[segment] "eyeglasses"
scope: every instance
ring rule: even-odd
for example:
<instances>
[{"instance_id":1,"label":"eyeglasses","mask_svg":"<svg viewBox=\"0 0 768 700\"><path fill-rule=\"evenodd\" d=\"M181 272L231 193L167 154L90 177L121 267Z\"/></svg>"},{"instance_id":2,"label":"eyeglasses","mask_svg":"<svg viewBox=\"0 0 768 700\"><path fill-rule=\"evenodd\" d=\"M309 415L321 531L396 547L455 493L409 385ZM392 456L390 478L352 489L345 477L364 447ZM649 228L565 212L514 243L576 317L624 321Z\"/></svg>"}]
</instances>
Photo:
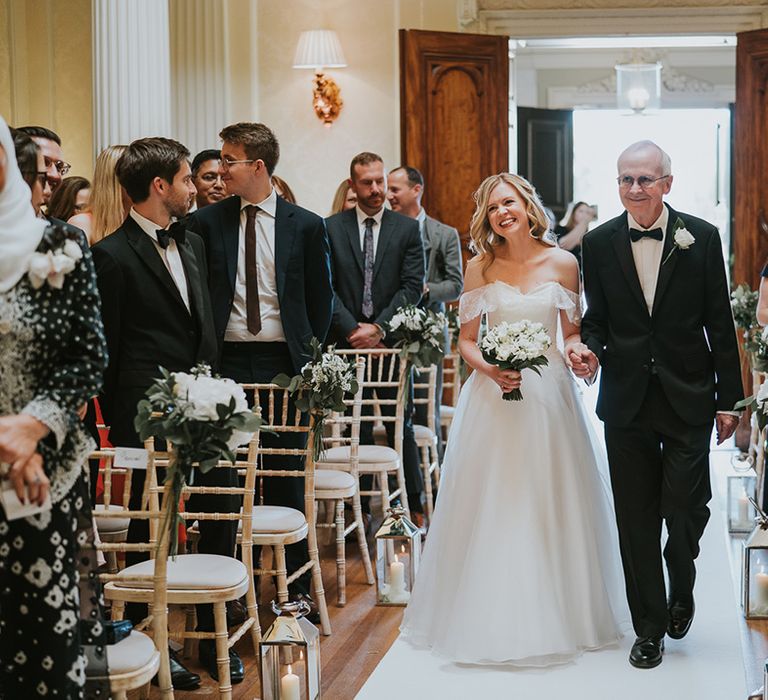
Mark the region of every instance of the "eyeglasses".
<instances>
[{"instance_id":1,"label":"eyeglasses","mask_svg":"<svg viewBox=\"0 0 768 700\"><path fill-rule=\"evenodd\" d=\"M625 189L631 189L634 185L636 181L641 189L646 189L658 181L670 177L670 175L664 175L657 178L653 178L646 176L640 176L636 178L626 175L617 177L617 182L620 188Z\"/></svg>"},{"instance_id":2,"label":"eyeglasses","mask_svg":"<svg viewBox=\"0 0 768 700\"><path fill-rule=\"evenodd\" d=\"M252 159L232 160L225 157L221 159L221 166L224 170L228 170L232 165L249 163L253 163L257 159Z\"/></svg>"},{"instance_id":3,"label":"eyeglasses","mask_svg":"<svg viewBox=\"0 0 768 700\"><path fill-rule=\"evenodd\" d=\"M47 157L44 158L46 168L55 167L60 175L64 176L71 170L71 165L61 160L55 161Z\"/></svg>"}]
</instances>

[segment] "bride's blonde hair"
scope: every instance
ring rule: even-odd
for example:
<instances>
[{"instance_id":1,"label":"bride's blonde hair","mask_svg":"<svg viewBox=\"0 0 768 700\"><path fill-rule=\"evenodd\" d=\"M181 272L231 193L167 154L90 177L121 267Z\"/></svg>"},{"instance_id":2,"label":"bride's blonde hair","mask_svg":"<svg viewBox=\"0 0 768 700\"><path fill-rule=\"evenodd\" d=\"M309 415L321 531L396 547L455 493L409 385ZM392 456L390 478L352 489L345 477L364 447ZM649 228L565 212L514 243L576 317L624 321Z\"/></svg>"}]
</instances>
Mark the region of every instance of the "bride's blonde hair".
<instances>
[{"instance_id":1,"label":"bride's blonde hair","mask_svg":"<svg viewBox=\"0 0 768 700\"><path fill-rule=\"evenodd\" d=\"M495 187L502 183L512 186L519 194L525 206L531 237L551 245L555 243L547 236L549 229L549 221L535 188L524 178L516 174L504 172L487 177L472 196L477 204L470 223L470 247L479 257L484 273L496 258L495 249L504 240L493 231L487 216L487 209L490 196Z\"/></svg>"}]
</instances>

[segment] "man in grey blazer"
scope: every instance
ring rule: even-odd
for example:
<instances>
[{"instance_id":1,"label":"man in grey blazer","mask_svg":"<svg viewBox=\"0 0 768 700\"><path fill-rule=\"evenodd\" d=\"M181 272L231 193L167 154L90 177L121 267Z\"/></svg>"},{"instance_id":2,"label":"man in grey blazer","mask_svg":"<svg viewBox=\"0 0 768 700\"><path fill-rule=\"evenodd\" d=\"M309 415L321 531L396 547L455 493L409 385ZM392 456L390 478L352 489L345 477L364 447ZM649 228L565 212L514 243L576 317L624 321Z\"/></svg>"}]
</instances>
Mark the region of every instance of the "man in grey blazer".
<instances>
[{"instance_id":1,"label":"man in grey blazer","mask_svg":"<svg viewBox=\"0 0 768 700\"><path fill-rule=\"evenodd\" d=\"M445 311L445 303L457 300L462 293L463 283L461 244L457 230L427 215L421 204L424 188L424 178L418 169L405 165L390 171L388 178L388 200L393 211L401 213L418 221L427 263L426 279L421 305L435 312ZM440 409L442 390L442 365L438 365L435 414L438 427L440 424ZM416 406L415 419L417 424L426 425L427 407L423 404ZM442 456L442 436L438 429L439 451ZM446 325L445 333L446 349L448 346L448 330Z\"/></svg>"},{"instance_id":2,"label":"man in grey blazer","mask_svg":"<svg viewBox=\"0 0 768 700\"><path fill-rule=\"evenodd\" d=\"M382 157L372 153L364 152L355 156L350 167L350 185L357 195L357 207L332 216L325 221L330 242L333 274L334 306L330 338L340 346L361 349L390 345L384 328L400 306L419 303L423 293L425 270L424 250L417 221L384 208L387 185ZM417 521L423 510L421 499L423 485L413 430L411 411L406 410L403 445L403 458L409 506ZM361 427L361 443L372 444L372 423L366 420ZM391 423L387 423L389 443L395 441ZM378 390L380 398L390 398Z\"/></svg>"}]
</instances>

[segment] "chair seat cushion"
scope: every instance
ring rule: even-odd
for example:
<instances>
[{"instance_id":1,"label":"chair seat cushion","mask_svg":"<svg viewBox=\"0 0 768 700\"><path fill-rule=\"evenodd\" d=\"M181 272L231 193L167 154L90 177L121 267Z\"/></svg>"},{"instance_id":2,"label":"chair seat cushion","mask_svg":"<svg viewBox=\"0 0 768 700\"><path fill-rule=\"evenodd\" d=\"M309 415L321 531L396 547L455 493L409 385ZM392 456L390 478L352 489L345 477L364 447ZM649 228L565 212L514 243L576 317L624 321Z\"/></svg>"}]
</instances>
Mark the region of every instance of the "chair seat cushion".
<instances>
[{"instance_id":1,"label":"chair seat cushion","mask_svg":"<svg viewBox=\"0 0 768 700\"><path fill-rule=\"evenodd\" d=\"M151 660L156 651L155 645L149 636L140 632L132 631L129 635L118 643L106 646L108 667L111 674L116 675L138 670L147 665Z\"/></svg>"},{"instance_id":2,"label":"chair seat cushion","mask_svg":"<svg viewBox=\"0 0 768 700\"><path fill-rule=\"evenodd\" d=\"M319 492L325 490L341 490L354 489L356 485L354 477L348 472L330 469L323 469L315 471L315 483L316 495L320 497Z\"/></svg>"},{"instance_id":3,"label":"chair seat cushion","mask_svg":"<svg viewBox=\"0 0 768 700\"><path fill-rule=\"evenodd\" d=\"M289 533L304 527L306 523L306 519L303 513L298 510L289 507L266 505L262 505L253 507L252 526L253 532L266 533Z\"/></svg>"},{"instance_id":4,"label":"chair seat cushion","mask_svg":"<svg viewBox=\"0 0 768 700\"><path fill-rule=\"evenodd\" d=\"M246 566L240 561L228 556L210 554L182 554L175 558L169 557L167 570L168 590L195 590L229 588L240 584L247 576ZM114 582L116 586L120 587L120 576L152 576L154 568L154 560L148 560L125 568L118 573L118 577ZM131 582L125 585L131 588L153 588L152 579L145 582Z\"/></svg>"},{"instance_id":5,"label":"chair seat cushion","mask_svg":"<svg viewBox=\"0 0 768 700\"><path fill-rule=\"evenodd\" d=\"M451 405L440 405L440 413L441 419L444 417L453 417L455 411L455 407Z\"/></svg>"},{"instance_id":6,"label":"chair seat cushion","mask_svg":"<svg viewBox=\"0 0 768 700\"><path fill-rule=\"evenodd\" d=\"M394 449L387 446L375 445L360 445L358 449L359 460L361 464L366 463L386 463L398 461L398 454ZM350 461L350 446L341 446L328 449L323 452L319 461L318 466L322 467L322 463L342 463Z\"/></svg>"},{"instance_id":7,"label":"chair seat cushion","mask_svg":"<svg viewBox=\"0 0 768 700\"><path fill-rule=\"evenodd\" d=\"M414 436L416 440L430 440L434 439L434 435L433 431L426 426L414 424Z\"/></svg>"},{"instance_id":8,"label":"chair seat cushion","mask_svg":"<svg viewBox=\"0 0 768 700\"><path fill-rule=\"evenodd\" d=\"M125 510L122 506L116 505L110 505L106 507L102 504L96 504L94 511L94 515L97 529L99 533L106 534L127 531L130 523L130 518L101 517L98 515L106 510L109 512L117 512Z\"/></svg>"}]
</instances>

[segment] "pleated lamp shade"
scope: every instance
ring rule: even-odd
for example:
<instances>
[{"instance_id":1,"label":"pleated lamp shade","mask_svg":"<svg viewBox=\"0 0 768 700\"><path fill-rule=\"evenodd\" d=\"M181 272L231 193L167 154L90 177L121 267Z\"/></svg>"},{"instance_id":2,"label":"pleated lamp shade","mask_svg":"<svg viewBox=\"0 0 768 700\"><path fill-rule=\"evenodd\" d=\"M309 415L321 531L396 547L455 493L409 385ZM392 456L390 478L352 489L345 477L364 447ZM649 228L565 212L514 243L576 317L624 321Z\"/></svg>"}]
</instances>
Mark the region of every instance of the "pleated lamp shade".
<instances>
[{"instance_id":1,"label":"pleated lamp shade","mask_svg":"<svg viewBox=\"0 0 768 700\"><path fill-rule=\"evenodd\" d=\"M301 33L293 62L293 68L307 68L319 70L323 68L341 68L347 65L340 43L335 31L329 30L310 30Z\"/></svg>"}]
</instances>

